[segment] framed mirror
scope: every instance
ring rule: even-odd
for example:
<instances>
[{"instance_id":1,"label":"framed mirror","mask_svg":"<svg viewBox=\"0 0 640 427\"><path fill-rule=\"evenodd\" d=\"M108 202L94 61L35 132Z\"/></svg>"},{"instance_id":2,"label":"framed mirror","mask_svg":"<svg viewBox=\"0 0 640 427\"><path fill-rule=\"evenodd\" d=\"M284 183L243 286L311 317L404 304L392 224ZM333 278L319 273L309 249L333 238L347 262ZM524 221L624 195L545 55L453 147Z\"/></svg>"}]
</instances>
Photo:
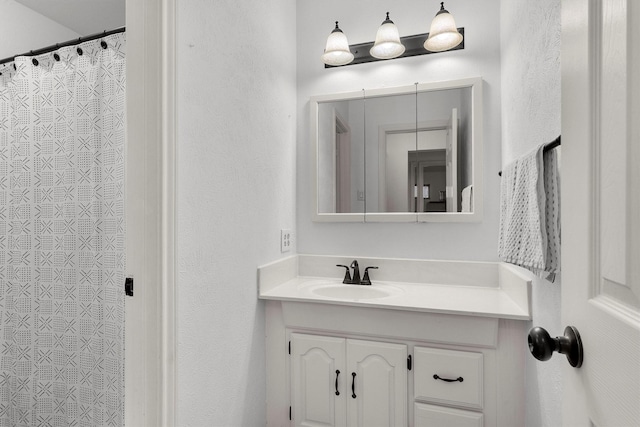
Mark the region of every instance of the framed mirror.
<instances>
[{"instance_id":1,"label":"framed mirror","mask_svg":"<svg viewBox=\"0 0 640 427\"><path fill-rule=\"evenodd\" d=\"M328 222L479 222L482 218L482 79L478 77L443 82L419 83L408 86L360 91L312 97L310 101L311 122L311 140L314 146L312 164L314 183L314 221Z\"/></svg>"}]
</instances>

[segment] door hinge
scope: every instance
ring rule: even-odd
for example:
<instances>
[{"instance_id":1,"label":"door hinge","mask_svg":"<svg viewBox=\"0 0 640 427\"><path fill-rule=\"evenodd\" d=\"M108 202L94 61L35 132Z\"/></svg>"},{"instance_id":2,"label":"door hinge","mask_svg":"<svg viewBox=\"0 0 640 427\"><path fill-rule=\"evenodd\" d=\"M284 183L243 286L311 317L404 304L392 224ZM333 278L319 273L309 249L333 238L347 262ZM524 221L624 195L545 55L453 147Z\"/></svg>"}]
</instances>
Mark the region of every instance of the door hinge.
<instances>
[{"instance_id":1,"label":"door hinge","mask_svg":"<svg viewBox=\"0 0 640 427\"><path fill-rule=\"evenodd\" d=\"M288 354L291 355L291 341L289 341L288 344Z\"/></svg>"},{"instance_id":2,"label":"door hinge","mask_svg":"<svg viewBox=\"0 0 640 427\"><path fill-rule=\"evenodd\" d=\"M290 405L289 410L289 420L292 420L292 408Z\"/></svg>"},{"instance_id":3,"label":"door hinge","mask_svg":"<svg viewBox=\"0 0 640 427\"><path fill-rule=\"evenodd\" d=\"M134 284L133 277L129 277L125 278L125 295L128 296L133 296L134 294L133 289L134 291Z\"/></svg>"},{"instance_id":4,"label":"door hinge","mask_svg":"<svg viewBox=\"0 0 640 427\"><path fill-rule=\"evenodd\" d=\"M412 356L410 355L408 355L407 362L407 367L410 372L412 369Z\"/></svg>"}]
</instances>

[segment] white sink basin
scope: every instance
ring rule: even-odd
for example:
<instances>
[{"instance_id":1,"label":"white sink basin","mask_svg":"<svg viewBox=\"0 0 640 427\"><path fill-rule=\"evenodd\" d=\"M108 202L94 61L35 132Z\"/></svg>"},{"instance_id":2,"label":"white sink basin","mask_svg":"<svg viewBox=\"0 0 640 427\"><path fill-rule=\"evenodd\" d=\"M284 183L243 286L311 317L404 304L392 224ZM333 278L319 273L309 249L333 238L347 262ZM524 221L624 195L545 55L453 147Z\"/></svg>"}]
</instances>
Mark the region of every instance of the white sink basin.
<instances>
[{"instance_id":1,"label":"white sink basin","mask_svg":"<svg viewBox=\"0 0 640 427\"><path fill-rule=\"evenodd\" d=\"M383 288L381 289L363 285L350 285L342 284L344 285L323 286L312 289L311 292L315 295L339 299L351 299L355 300L374 299L382 298L390 296L391 292Z\"/></svg>"},{"instance_id":2,"label":"white sink basin","mask_svg":"<svg viewBox=\"0 0 640 427\"><path fill-rule=\"evenodd\" d=\"M392 286L376 284L372 285L354 285L344 284L337 280L317 280L308 282L301 288L313 295L323 297L344 300L365 300L385 298L402 292L402 290Z\"/></svg>"}]
</instances>

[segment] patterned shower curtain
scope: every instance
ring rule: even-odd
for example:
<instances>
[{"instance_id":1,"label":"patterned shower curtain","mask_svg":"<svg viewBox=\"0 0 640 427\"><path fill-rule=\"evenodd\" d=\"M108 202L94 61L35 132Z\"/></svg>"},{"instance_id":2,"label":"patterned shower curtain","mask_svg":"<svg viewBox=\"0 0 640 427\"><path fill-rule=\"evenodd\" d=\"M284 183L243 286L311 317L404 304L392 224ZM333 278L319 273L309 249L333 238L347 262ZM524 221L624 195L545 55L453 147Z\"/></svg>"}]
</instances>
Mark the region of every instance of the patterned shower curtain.
<instances>
[{"instance_id":1,"label":"patterned shower curtain","mask_svg":"<svg viewBox=\"0 0 640 427\"><path fill-rule=\"evenodd\" d=\"M12 63L0 66L0 427L9 426L122 426L124 413L124 168L125 132L125 35L117 34L32 58L20 57Z\"/></svg>"}]
</instances>

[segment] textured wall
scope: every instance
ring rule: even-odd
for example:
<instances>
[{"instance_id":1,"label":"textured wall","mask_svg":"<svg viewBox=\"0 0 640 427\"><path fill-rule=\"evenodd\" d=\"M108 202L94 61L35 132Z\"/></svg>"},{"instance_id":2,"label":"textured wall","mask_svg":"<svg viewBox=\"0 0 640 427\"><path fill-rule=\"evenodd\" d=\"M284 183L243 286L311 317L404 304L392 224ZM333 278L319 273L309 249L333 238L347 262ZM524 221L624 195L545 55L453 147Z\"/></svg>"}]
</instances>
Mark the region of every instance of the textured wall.
<instances>
[{"instance_id":1,"label":"textured wall","mask_svg":"<svg viewBox=\"0 0 640 427\"><path fill-rule=\"evenodd\" d=\"M560 0L501 0L502 97L502 126L503 160L505 164L529 151L539 144L553 140L561 132L560 104L561 97L560 84ZM562 387L561 376L561 367L564 362L563 357L554 356L550 361L542 363L531 357L526 358L526 427L555 427L561 418ZM561 284L559 279L554 283L535 278L532 295L533 325L545 327L552 336L559 335L564 331L560 321L560 310Z\"/></svg>"},{"instance_id":2,"label":"textured wall","mask_svg":"<svg viewBox=\"0 0 640 427\"><path fill-rule=\"evenodd\" d=\"M12 0L0 0L0 59L59 43L78 37L77 33L55 22Z\"/></svg>"},{"instance_id":3,"label":"textured wall","mask_svg":"<svg viewBox=\"0 0 640 427\"><path fill-rule=\"evenodd\" d=\"M535 2L524 0L501 0L501 38L502 72L502 114L503 160L505 164L529 151L537 145L555 139L560 133L560 0L540 0Z\"/></svg>"},{"instance_id":4,"label":"textured wall","mask_svg":"<svg viewBox=\"0 0 640 427\"><path fill-rule=\"evenodd\" d=\"M430 3L417 0L399 0L391 2L379 0L327 1L299 1L297 5L298 151L297 202L298 252L303 253L441 259L497 260L498 198L500 159L500 77L499 0L458 0L447 5L459 26L465 27L465 50L329 69L325 69L320 59L327 37L337 19L351 44L372 41L387 11L398 27L402 36L428 32L430 23L439 6L437 2ZM412 84L416 82L439 81L480 75L484 80L484 160L485 218L481 224L404 224L358 223L340 224L311 222L312 196L310 168L311 157L309 129L309 97L315 95Z\"/></svg>"},{"instance_id":5,"label":"textured wall","mask_svg":"<svg viewBox=\"0 0 640 427\"><path fill-rule=\"evenodd\" d=\"M257 298L256 266L280 258L280 228L295 228L295 0L249 1L222 0L218 1L192 0L178 2L177 66L178 70L178 189L178 281L177 285L178 363L178 426L264 426L265 415L264 308Z\"/></svg>"}]
</instances>

